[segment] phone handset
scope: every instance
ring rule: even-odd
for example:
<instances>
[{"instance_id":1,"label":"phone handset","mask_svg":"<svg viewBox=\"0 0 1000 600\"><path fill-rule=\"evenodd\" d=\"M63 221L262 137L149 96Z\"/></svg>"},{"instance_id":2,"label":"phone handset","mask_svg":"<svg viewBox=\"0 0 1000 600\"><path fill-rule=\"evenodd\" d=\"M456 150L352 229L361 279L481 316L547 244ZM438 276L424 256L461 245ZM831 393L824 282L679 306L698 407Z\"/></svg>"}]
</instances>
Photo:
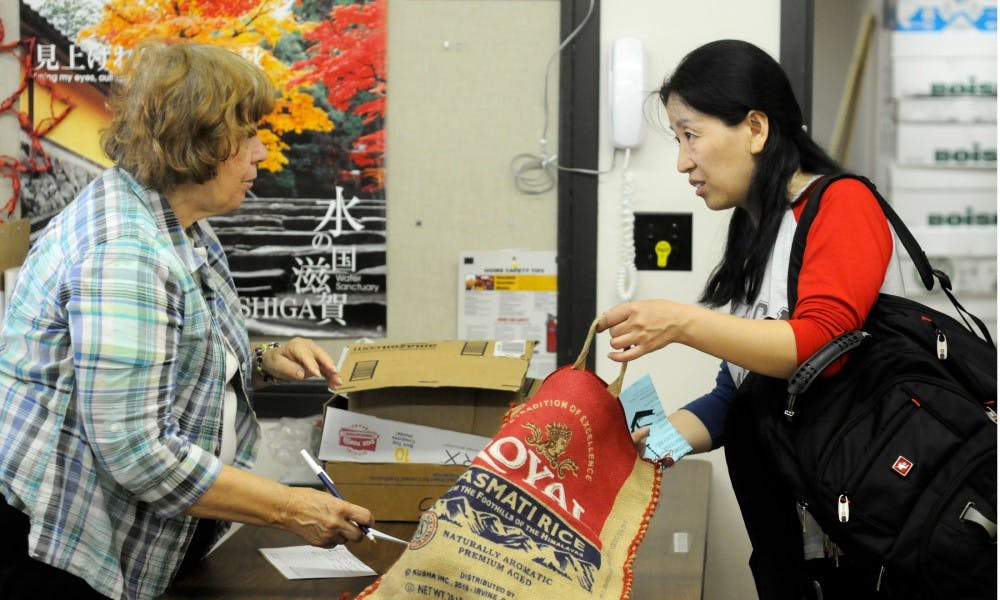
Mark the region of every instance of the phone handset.
<instances>
[{"instance_id":1,"label":"phone handset","mask_svg":"<svg viewBox=\"0 0 1000 600\"><path fill-rule=\"evenodd\" d=\"M614 148L636 148L641 144L644 132L642 110L645 93L645 85L644 76L645 68L642 43L637 37L621 37L614 41L610 53L609 98L611 133L611 140Z\"/></svg>"},{"instance_id":2,"label":"phone handset","mask_svg":"<svg viewBox=\"0 0 1000 600\"><path fill-rule=\"evenodd\" d=\"M634 222L633 205L635 196L634 187L634 177L629 170L630 151L641 144L644 132L642 108L644 102L645 68L642 44L637 37L621 37L614 41L610 52L609 87L609 97L611 140L615 149L624 149L625 157L622 173L621 204L621 242L622 262L620 266L616 284L618 296L623 301L629 301L635 292L637 271L635 264Z\"/></svg>"}]
</instances>

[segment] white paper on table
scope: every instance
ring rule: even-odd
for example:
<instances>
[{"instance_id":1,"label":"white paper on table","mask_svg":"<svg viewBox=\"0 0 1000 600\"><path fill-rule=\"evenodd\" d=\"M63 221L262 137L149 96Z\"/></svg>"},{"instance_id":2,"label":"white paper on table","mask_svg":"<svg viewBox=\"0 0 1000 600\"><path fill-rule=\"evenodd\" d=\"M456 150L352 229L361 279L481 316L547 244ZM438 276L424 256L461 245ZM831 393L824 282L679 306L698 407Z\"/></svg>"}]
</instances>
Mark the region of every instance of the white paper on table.
<instances>
[{"instance_id":1,"label":"white paper on table","mask_svg":"<svg viewBox=\"0 0 1000 600\"><path fill-rule=\"evenodd\" d=\"M279 548L262 548L258 551L288 579L336 578L341 577L374 576L378 574L356 557L344 545L328 549L305 545Z\"/></svg>"}]
</instances>

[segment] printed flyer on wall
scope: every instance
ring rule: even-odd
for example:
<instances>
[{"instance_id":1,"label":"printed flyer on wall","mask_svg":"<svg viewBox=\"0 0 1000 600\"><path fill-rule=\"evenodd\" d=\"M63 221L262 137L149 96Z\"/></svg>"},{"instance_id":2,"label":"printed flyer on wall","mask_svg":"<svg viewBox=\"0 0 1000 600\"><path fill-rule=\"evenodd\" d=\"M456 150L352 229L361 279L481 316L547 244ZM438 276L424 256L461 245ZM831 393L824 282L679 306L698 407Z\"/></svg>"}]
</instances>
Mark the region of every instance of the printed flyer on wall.
<instances>
[{"instance_id":1,"label":"printed flyer on wall","mask_svg":"<svg viewBox=\"0 0 1000 600\"><path fill-rule=\"evenodd\" d=\"M459 255L458 324L458 338L463 339L531 340L537 341L527 376L542 379L556 368L557 314L557 267L555 251L508 250L464 252Z\"/></svg>"}]
</instances>

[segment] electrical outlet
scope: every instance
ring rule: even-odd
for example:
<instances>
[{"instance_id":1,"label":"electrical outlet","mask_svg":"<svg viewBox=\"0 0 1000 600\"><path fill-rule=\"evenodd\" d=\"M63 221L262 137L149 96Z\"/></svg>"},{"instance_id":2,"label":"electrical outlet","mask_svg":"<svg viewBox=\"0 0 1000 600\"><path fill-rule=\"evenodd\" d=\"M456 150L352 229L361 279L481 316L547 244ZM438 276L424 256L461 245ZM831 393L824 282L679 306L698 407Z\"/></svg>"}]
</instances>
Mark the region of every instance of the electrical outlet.
<instances>
[{"instance_id":1,"label":"electrical outlet","mask_svg":"<svg viewBox=\"0 0 1000 600\"><path fill-rule=\"evenodd\" d=\"M665 270L688 271L692 270L692 213L634 213L635 266L639 270Z\"/></svg>"}]
</instances>

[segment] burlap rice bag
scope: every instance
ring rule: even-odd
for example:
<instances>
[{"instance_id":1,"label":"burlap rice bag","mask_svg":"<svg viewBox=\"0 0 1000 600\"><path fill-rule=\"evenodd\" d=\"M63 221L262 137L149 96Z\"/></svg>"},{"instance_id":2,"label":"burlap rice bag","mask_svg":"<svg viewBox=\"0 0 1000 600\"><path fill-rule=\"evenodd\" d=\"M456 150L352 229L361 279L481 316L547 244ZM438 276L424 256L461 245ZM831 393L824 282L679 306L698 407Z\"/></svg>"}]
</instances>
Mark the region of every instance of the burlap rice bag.
<instances>
[{"instance_id":1,"label":"burlap rice bag","mask_svg":"<svg viewBox=\"0 0 1000 600\"><path fill-rule=\"evenodd\" d=\"M500 599L529 598L566 600L580 598L611 599L629 597L634 556L657 504L660 473L651 463L641 459L633 445L622 407L616 398L622 377L610 386L583 366L593 335L593 329L579 360L548 375L534 398L508 415L500 431L452 486L423 516L406 550L392 568L356 598Z\"/></svg>"}]
</instances>

